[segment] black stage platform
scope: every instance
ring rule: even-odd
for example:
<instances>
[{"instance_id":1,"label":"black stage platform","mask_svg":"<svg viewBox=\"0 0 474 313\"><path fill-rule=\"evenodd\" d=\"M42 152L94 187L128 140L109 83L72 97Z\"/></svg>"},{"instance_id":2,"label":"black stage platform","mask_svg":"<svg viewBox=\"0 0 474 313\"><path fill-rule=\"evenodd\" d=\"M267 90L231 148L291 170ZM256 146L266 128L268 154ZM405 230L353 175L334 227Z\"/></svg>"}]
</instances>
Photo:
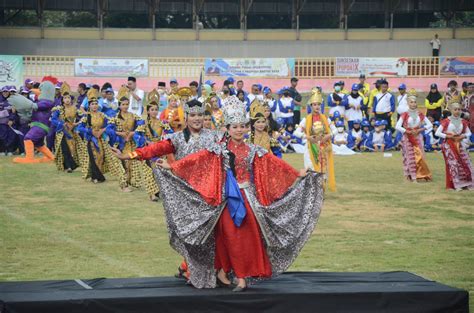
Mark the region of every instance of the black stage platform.
<instances>
[{"instance_id":1,"label":"black stage platform","mask_svg":"<svg viewBox=\"0 0 474 313\"><path fill-rule=\"evenodd\" d=\"M253 286L244 293L232 293L230 289L214 289L198 290L184 284L184 281L169 277L150 278L69 280L65 281L8 282L0 283L0 313L11 312L89 312L245 312L349 312L353 313L358 312L411 312L415 313L430 312L468 313L468 292L440 284L406 272L364 273L294 272L285 274L273 280L262 282Z\"/></svg>"}]
</instances>

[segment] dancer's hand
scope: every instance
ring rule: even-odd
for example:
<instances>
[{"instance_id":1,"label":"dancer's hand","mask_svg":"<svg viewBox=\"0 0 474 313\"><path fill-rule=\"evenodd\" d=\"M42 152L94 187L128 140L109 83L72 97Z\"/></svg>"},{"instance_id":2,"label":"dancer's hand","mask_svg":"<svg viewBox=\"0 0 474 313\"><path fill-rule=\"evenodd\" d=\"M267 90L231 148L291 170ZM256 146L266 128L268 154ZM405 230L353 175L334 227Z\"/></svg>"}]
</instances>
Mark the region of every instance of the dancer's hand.
<instances>
[{"instance_id":1,"label":"dancer's hand","mask_svg":"<svg viewBox=\"0 0 474 313\"><path fill-rule=\"evenodd\" d=\"M311 136L308 138L311 143L316 144L320 142L321 141L321 137L319 136Z\"/></svg>"},{"instance_id":2,"label":"dancer's hand","mask_svg":"<svg viewBox=\"0 0 474 313\"><path fill-rule=\"evenodd\" d=\"M118 149L114 147L110 147L110 148L112 152L118 159L123 160L128 160L130 159L129 155L125 154L121 154L123 153Z\"/></svg>"},{"instance_id":3,"label":"dancer's hand","mask_svg":"<svg viewBox=\"0 0 474 313\"><path fill-rule=\"evenodd\" d=\"M159 166L165 169L171 170L169 169L171 169L171 167L167 160L161 159L160 159L156 161L157 166Z\"/></svg>"},{"instance_id":4,"label":"dancer's hand","mask_svg":"<svg viewBox=\"0 0 474 313\"><path fill-rule=\"evenodd\" d=\"M308 169L304 168L306 169L302 169L299 171L299 175L297 176L301 177L305 177L308 173Z\"/></svg>"}]
</instances>

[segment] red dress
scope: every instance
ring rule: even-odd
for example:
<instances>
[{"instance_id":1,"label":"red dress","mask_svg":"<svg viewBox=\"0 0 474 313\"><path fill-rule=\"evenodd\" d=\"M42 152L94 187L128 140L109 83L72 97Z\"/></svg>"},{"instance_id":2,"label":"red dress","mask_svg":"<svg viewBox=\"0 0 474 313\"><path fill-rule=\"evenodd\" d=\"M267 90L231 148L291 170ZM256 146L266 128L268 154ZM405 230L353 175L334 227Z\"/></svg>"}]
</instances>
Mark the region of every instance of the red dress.
<instances>
[{"instance_id":1,"label":"red dress","mask_svg":"<svg viewBox=\"0 0 474 313\"><path fill-rule=\"evenodd\" d=\"M226 272L233 271L238 278L253 277L270 277L272 273L271 265L264 245L261 232L257 221L243 190L241 188L241 192L245 201L246 215L240 227L238 227L234 224L227 205L222 213L215 230L216 248L215 269L222 269ZM250 173L248 159L250 148L244 143L236 145L230 141L228 147L229 151L233 152L235 156L235 177L239 185L250 182Z\"/></svg>"},{"instance_id":2,"label":"red dress","mask_svg":"<svg viewBox=\"0 0 474 313\"><path fill-rule=\"evenodd\" d=\"M253 277L272 277L272 268L259 224L245 194L245 190L241 189L242 194L245 201L246 215L240 227L235 226L229 212L229 208L225 207L215 227L215 260L214 265L215 269L222 269L226 272L233 271L238 278ZM235 177L240 186L246 183L255 186L257 199L263 205L269 205L281 197L298 178L298 171L283 161L269 153L261 157L255 156L252 163L249 157L250 147L244 143L237 145L229 140L228 148L235 156ZM222 157L204 150L186 158L171 164L172 172L189 183L195 191L199 193L207 203L214 206L220 204L222 197L222 187L225 180L225 174L222 168Z\"/></svg>"}]
</instances>

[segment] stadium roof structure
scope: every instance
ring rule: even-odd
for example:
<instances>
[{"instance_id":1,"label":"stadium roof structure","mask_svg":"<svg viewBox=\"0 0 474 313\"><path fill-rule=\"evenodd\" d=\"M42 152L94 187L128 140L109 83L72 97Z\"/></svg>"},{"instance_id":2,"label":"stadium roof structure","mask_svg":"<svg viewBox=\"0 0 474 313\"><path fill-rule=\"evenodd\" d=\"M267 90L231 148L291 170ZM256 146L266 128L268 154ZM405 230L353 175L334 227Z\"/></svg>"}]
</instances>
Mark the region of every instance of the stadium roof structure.
<instances>
[{"instance_id":1,"label":"stadium roof structure","mask_svg":"<svg viewBox=\"0 0 474 313\"><path fill-rule=\"evenodd\" d=\"M447 21L453 19L457 12L465 12L474 11L474 1L462 0L336 0L188 0L173 1L155 0L5 0L0 0L0 4L3 10L34 10L42 21L44 11L67 11L88 12L97 17L97 27L104 28L104 17L113 14L121 13L130 15L141 14L148 17L144 22L145 27L174 28L184 28L182 23L157 24L158 19L172 19L175 15L187 16L189 28L238 28L242 29L287 28L291 29L306 28L319 28L318 20L322 20L326 17L330 18L334 28L346 28L352 26L350 18L357 15L364 17L368 15L377 16L381 19L381 27L388 28L393 27L393 14L413 14L414 27L418 27L417 23L418 15L436 12L442 14Z\"/></svg>"}]
</instances>

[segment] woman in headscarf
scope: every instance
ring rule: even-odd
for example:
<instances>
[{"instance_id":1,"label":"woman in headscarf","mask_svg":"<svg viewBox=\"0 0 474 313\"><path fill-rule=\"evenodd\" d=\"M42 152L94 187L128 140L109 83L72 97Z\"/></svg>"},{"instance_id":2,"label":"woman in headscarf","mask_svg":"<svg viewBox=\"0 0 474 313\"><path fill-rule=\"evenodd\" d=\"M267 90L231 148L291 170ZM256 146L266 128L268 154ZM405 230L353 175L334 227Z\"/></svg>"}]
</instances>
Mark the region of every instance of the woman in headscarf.
<instances>
[{"instance_id":1,"label":"woman in headscarf","mask_svg":"<svg viewBox=\"0 0 474 313\"><path fill-rule=\"evenodd\" d=\"M464 189L474 189L474 174L472 164L468 153L462 143L463 140L470 137L471 132L467 121L461 118L461 105L458 103L452 103L448 106L452 115L445 119L444 119L436 132L436 136L443 138L443 142L441 145L443 155L445 160L446 170L446 189L454 189L458 191Z\"/></svg>"},{"instance_id":2,"label":"woman in headscarf","mask_svg":"<svg viewBox=\"0 0 474 313\"><path fill-rule=\"evenodd\" d=\"M432 128L432 124L417 108L416 96L410 95L408 98L409 111L402 113L395 127L403 136L401 142L405 178L413 182L417 182L417 180L421 180L430 181L432 178L431 172L428 167L424 156L423 137L424 131L430 131Z\"/></svg>"},{"instance_id":3,"label":"woman in headscarf","mask_svg":"<svg viewBox=\"0 0 474 313\"><path fill-rule=\"evenodd\" d=\"M438 90L437 84L433 83L430 87L430 91L427 96L425 100L425 105L427 109L427 112L426 114L429 118L430 116L435 120L433 121L438 121L441 119L442 111L442 106L444 102L444 98Z\"/></svg>"}]
</instances>

